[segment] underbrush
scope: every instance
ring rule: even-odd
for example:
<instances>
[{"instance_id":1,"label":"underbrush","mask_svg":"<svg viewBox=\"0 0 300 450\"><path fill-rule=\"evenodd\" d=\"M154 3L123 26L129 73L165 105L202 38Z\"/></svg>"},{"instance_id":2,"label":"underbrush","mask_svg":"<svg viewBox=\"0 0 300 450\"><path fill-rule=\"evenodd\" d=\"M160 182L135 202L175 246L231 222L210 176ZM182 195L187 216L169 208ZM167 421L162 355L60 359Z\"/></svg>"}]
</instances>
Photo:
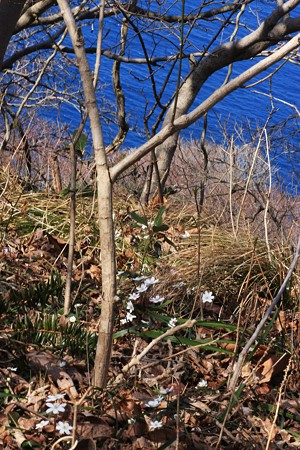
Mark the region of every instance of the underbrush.
<instances>
[{"instance_id":1,"label":"underbrush","mask_svg":"<svg viewBox=\"0 0 300 450\"><path fill-rule=\"evenodd\" d=\"M233 396L227 388L237 357L277 293L291 263L296 211L291 205L296 200L275 192L257 215L257 198L262 203L261 189L251 182L246 190L236 193L234 202L228 193L228 177L208 178L204 205L199 204L200 187L192 177L193 170L186 177L190 182L176 194L168 196L163 207L154 202L146 208L132 194L130 177L115 187L115 227L118 292L113 348L108 387L104 392L91 388L91 383L101 299L101 277L96 205L93 188L77 191L77 240L73 271L71 313L63 317L63 296L68 244L68 196L38 192L24 192L15 180L1 180L1 271L1 323L0 400L3 413L1 417L0 442L4 449L32 447L41 448L72 448L68 440L79 441L77 448L117 448L124 449L153 448L238 449L293 448L299 446L299 338L299 272L295 272L287 290L245 359L240 383Z\"/></svg>"}]
</instances>

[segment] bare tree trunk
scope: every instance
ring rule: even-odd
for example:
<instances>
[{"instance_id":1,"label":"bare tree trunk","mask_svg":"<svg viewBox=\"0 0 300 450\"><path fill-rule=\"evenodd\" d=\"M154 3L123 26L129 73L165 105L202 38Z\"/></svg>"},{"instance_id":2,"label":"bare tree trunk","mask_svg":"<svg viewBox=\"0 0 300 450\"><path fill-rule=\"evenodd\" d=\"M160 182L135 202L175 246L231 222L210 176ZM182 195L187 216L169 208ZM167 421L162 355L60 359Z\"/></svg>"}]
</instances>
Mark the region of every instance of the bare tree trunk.
<instances>
[{"instance_id":1,"label":"bare tree trunk","mask_svg":"<svg viewBox=\"0 0 300 450\"><path fill-rule=\"evenodd\" d=\"M59 164L58 155L56 154L54 154L52 161L52 185L54 190L56 194L60 194L62 190L62 185L60 168Z\"/></svg>"},{"instance_id":2,"label":"bare tree trunk","mask_svg":"<svg viewBox=\"0 0 300 450\"><path fill-rule=\"evenodd\" d=\"M93 83L93 78L89 66L84 47L83 37L77 27L68 2L67 0L58 0L58 4L60 8L71 38L76 56L82 83L91 129L94 150L97 179L99 224L100 232L101 254L102 284L102 296L101 311L98 340L96 354L94 373L94 384L99 387L105 388L110 359L114 320L114 306L116 287L116 280L113 215L112 204L112 186L105 151L102 129L99 118L99 113Z\"/></svg>"},{"instance_id":3,"label":"bare tree trunk","mask_svg":"<svg viewBox=\"0 0 300 450\"><path fill-rule=\"evenodd\" d=\"M249 59L256 56L263 50L281 39L289 32L296 32L296 26L300 22L296 19L288 18L283 22L279 22L286 14L297 6L300 2L299 0L290 0L282 5L277 7L255 31L237 41L228 42L221 45L212 52L200 58L198 62L192 69L180 87L177 98L176 110L174 115L174 101L171 105L166 115L162 128L172 125L173 120L186 114L192 105L201 88L210 76L217 71L237 61ZM167 180L172 161L177 145L179 132L174 134L156 148L156 156L160 181L163 189ZM157 176L153 176L150 193L153 195L158 189L158 180ZM141 199L146 197L146 186L145 184Z\"/></svg>"},{"instance_id":4,"label":"bare tree trunk","mask_svg":"<svg viewBox=\"0 0 300 450\"><path fill-rule=\"evenodd\" d=\"M1 70L4 57L10 39L13 34L15 26L19 18L24 5L26 2L26 0L0 0L0 70Z\"/></svg>"},{"instance_id":5,"label":"bare tree trunk","mask_svg":"<svg viewBox=\"0 0 300 450\"><path fill-rule=\"evenodd\" d=\"M73 270L73 265L75 248L76 240L76 177L77 167L76 142L76 138L70 143L70 162L71 166L70 189L70 215L69 244L68 255L66 280L64 300L64 315L66 315L70 312L71 304L71 290Z\"/></svg>"}]
</instances>

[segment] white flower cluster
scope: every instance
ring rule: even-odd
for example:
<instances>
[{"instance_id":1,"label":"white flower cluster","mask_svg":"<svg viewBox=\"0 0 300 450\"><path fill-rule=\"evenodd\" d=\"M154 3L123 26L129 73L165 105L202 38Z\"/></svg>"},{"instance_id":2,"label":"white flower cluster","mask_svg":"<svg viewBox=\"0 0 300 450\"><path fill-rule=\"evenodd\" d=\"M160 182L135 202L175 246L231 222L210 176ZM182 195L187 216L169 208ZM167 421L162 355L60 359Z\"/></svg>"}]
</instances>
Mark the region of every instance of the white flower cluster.
<instances>
[{"instance_id":1,"label":"white flower cluster","mask_svg":"<svg viewBox=\"0 0 300 450\"><path fill-rule=\"evenodd\" d=\"M152 412L154 416L150 421L148 417L149 416L145 416L147 419L146 420L148 424L148 428L150 432L163 427L163 421L161 420L157 420L157 412L154 410L161 406L161 402L164 400L165 396L169 396L173 391L174 389L174 385L169 386L171 387L162 387L157 391L160 395L152 400L150 400L146 403L143 405L147 408L151 408L153 411ZM128 425L133 425L131 424L137 423L136 422L135 418L132 418L128 419ZM163 411L163 409L160 410Z\"/></svg>"},{"instance_id":2,"label":"white flower cluster","mask_svg":"<svg viewBox=\"0 0 300 450\"><path fill-rule=\"evenodd\" d=\"M59 399L60 400L64 399L65 394L56 394L52 395L49 395L46 400L46 404L47 408L46 413L56 415L60 413L65 411L66 403L59 403ZM67 422L59 421L56 425L56 430L61 434L71 435L72 426ZM49 420L43 420L36 424L35 429L41 430L49 424Z\"/></svg>"},{"instance_id":3,"label":"white flower cluster","mask_svg":"<svg viewBox=\"0 0 300 450\"><path fill-rule=\"evenodd\" d=\"M120 321L122 325L133 321L137 317L133 314L134 310L134 306L132 301L134 301L138 299L142 293L146 292L150 286L157 284L160 281L153 276L149 278L143 276L133 278L133 281L142 281L141 285L137 287L135 292L129 294L128 300L126 304L126 316L122 319ZM164 298L157 295L157 296L150 299L150 302L157 303L163 302Z\"/></svg>"}]
</instances>

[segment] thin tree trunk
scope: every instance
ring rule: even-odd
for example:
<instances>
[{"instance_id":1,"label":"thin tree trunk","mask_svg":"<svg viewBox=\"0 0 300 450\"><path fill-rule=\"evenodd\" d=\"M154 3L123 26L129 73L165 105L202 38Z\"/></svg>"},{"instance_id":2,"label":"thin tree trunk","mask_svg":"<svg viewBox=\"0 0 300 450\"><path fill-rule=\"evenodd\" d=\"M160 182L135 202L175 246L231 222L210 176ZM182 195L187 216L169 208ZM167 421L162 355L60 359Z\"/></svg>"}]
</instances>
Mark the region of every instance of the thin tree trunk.
<instances>
[{"instance_id":1,"label":"thin tree trunk","mask_svg":"<svg viewBox=\"0 0 300 450\"><path fill-rule=\"evenodd\" d=\"M99 113L93 83L93 78L89 66L85 51L83 38L77 27L68 2L67 0L58 0L58 4L60 8L71 38L76 56L84 92L86 106L90 122L95 158L98 198L98 207L101 249L102 291L102 298L99 331L94 370L94 385L103 388L105 388L110 359L114 320L114 306L116 287L116 280L113 215L112 202L112 185L106 158L102 129L99 118Z\"/></svg>"},{"instance_id":2,"label":"thin tree trunk","mask_svg":"<svg viewBox=\"0 0 300 450\"><path fill-rule=\"evenodd\" d=\"M71 290L73 270L73 264L75 247L76 237L76 175L77 169L76 142L76 137L70 145L70 158L71 168L70 191L70 219L69 242L68 256L67 267L67 272L65 289L64 302L64 314L66 315L70 312L71 304Z\"/></svg>"}]
</instances>

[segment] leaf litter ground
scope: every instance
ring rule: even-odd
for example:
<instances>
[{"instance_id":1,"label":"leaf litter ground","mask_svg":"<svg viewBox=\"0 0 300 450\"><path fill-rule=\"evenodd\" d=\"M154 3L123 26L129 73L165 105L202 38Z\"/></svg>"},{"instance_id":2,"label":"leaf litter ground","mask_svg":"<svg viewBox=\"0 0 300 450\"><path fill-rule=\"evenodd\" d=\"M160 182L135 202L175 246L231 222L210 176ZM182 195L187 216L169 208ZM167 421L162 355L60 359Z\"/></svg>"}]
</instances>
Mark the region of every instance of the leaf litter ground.
<instances>
[{"instance_id":1,"label":"leaf litter ground","mask_svg":"<svg viewBox=\"0 0 300 450\"><path fill-rule=\"evenodd\" d=\"M229 233L202 229L200 266L195 263L199 250L197 229L174 226L157 232L148 247L142 246L148 231L124 221L121 236L117 238L119 278L119 296L115 335L108 386L104 393L91 388L91 382L97 325L100 308L101 273L99 269L97 248L82 241L77 250L74 268L74 302L71 314L63 320L62 311L63 280L65 275L66 241L50 232L38 229L21 239L13 229L0 247L1 281L1 343L0 380L1 397L0 446L6 450L17 448L71 448L74 441L79 449L127 449L178 448L281 449L298 448L300 444L298 325L298 316L293 301L298 292L295 285L284 306L276 312L243 368L239 387L234 397L227 392L227 383L234 366L234 354L240 350L269 304L281 277L277 264L268 265L265 250L250 244L246 237L234 245ZM134 302L135 320L122 326L128 298L142 282L132 281L139 275L142 264L145 268L155 267L155 273L147 274L161 281L142 293ZM191 318L196 320L194 325L160 339L167 332L169 320L176 317L179 327ZM64 394L58 405L65 404L57 414L47 413L47 398L58 393ZM202 304L201 297L204 289L214 290L214 302ZM61 433L60 423L67 423L74 428L69 435ZM123 370L146 349L144 357L126 371ZM151 303L150 298L164 298L162 303ZM39 429L42 420L49 422ZM148 347L155 338L155 345ZM199 289L199 266L201 285Z\"/></svg>"}]
</instances>

